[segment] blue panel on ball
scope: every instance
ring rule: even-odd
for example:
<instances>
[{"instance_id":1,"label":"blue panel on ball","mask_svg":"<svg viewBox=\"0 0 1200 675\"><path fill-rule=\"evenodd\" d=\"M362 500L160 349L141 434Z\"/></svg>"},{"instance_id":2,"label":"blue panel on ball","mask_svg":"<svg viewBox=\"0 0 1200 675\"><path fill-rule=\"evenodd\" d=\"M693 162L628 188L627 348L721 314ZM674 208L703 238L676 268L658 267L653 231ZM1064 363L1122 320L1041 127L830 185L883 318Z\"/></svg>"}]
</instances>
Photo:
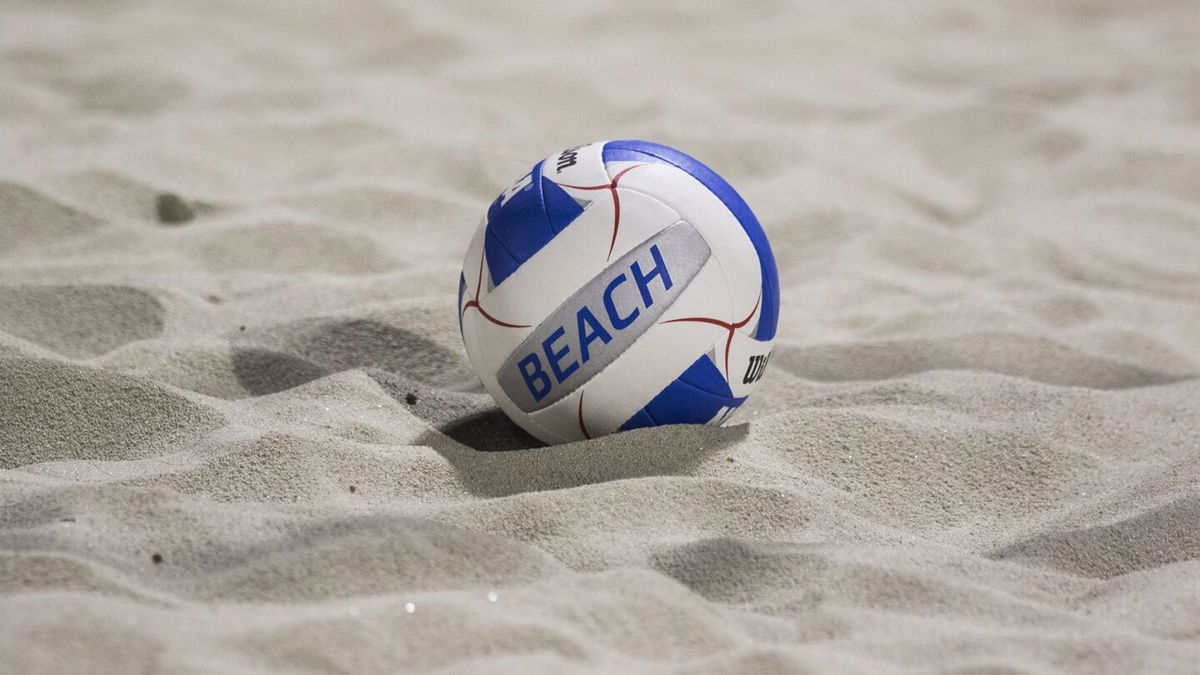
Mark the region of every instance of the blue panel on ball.
<instances>
[{"instance_id":1,"label":"blue panel on ball","mask_svg":"<svg viewBox=\"0 0 1200 675\"><path fill-rule=\"evenodd\" d=\"M513 273L522 264L507 249L498 235L489 228L485 233L484 246L484 253L487 260L488 269L491 276L493 285L498 284Z\"/></svg>"},{"instance_id":2,"label":"blue panel on ball","mask_svg":"<svg viewBox=\"0 0 1200 675\"><path fill-rule=\"evenodd\" d=\"M555 183L547 178L542 178L542 192L547 220L553 233L557 234L562 231L582 213L583 209L569 194Z\"/></svg>"},{"instance_id":3,"label":"blue panel on ball","mask_svg":"<svg viewBox=\"0 0 1200 675\"><path fill-rule=\"evenodd\" d=\"M675 380L668 385L643 408L636 413L619 428L623 431L643 427L670 424L704 424L715 418L722 408L735 408L745 401L745 397L735 398L720 371L707 355L703 355Z\"/></svg>"},{"instance_id":4,"label":"blue panel on ball","mask_svg":"<svg viewBox=\"0 0 1200 675\"><path fill-rule=\"evenodd\" d=\"M540 161L532 170L528 183L505 201L505 194L498 197L488 209L484 247L493 286L499 285L571 223L584 210L560 187L542 175L542 164Z\"/></svg>"},{"instance_id":5,"label":"blue panel on ball","mask_svg":"<svg viewBox=\"0 0 1200 675\"><path fill-rule=\"evenodd\" d=\"M695 388L722 398L732 399L733 395L729 384L711 358L704 356L694 362L677 380Z\"/></svg>"},{"instance_id":6,"label":"blue panel on ball","mask_svg":"<svg viewBox=\"0 0 1200 675\"><path fill-rule=\"evenodd\" d=\"M759 258L762 278L762 295L759 320L754 338L765 341L773 339L777 328L780 296L779 291L778 273L768 240L759 222L747 204L727 182L704 164L684 153L664 145L639 140L620 140L607 142L602 152L603 162L626 161L655 162L673 165L690 174L720 199L740 223L752 242Z\"/></svg>"},{"instance_id":7,"label":"blue panel on ball","mask_svg":"<svg viewBox=\"0 0 1200 675\"><path fill-rule=\"evenodd\" d=\"M554 234L547 221L542 197L541 162L532 169L528 183L513 193L499 195L488 209L485 239L485 253L493 285L498 285L541 248Z\"/></svg>"}]
</instances>

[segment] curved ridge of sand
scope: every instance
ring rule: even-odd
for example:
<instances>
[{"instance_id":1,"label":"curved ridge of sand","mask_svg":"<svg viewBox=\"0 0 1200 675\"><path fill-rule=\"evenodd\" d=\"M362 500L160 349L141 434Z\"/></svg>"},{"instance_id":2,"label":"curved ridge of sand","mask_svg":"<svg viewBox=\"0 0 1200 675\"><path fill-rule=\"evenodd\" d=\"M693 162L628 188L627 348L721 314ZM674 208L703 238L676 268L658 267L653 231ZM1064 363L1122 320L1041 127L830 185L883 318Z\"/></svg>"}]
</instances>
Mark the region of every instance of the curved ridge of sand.
<instances>
[{"instance_id":1,"label":"curved ridge of sand","mask_svg":"<svg viewBox=\"0 0 1200 675\"><path fill-rule=\"evenodd\" d=\"M1200 25L1189 2L987 3L624 3L601 5L445 3L416 10L397 3L111 3L15 3L0 27L0 516L0 671L126 672L667 669L695 671L1191 672L1200 658L1200 105L1195 57ZM784 293L780 339L761 389L728 428L661 427L545 450L505 419L471 376L452 309L461 253L490 195L550 149L602 137L646 137L686 148L728 176L754 206L775 245Z\"/></svg>"}]
</instances>

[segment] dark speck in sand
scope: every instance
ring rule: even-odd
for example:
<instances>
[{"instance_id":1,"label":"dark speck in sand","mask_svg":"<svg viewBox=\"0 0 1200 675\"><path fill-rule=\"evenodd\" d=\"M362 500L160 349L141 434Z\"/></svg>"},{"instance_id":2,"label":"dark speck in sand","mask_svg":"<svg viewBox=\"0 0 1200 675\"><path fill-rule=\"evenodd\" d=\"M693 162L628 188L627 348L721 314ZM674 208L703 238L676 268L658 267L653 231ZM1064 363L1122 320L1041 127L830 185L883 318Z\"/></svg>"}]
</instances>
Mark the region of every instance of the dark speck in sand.
<instances>
[{"instance_id":1,"label":"dark speck in sand","mask_svg":"<svg viewBox=\"0 0 1200 675\"><path fill-rule=\"evenodd\" d=\"M409 405L414 405L417 403L418 399L416 395L412 393L408 393L405 398L406 403Z\"/></svg>"},{"instance_id":2,"label":"dark speck in sand","mask_svg":"<svg viewBox=\"0 0 1200 675\"><path fill-rule=\"evenodd\" d=\"M193 209L179 196L172 193L160 193L156 200L156 211L159 222L170 224L180 224L188 222L194 218Z\"/></svg>"},{"instance_id":3,"label":"dark speck in sand","mask_svg":"<svg viewBox=\"0 0 1200 675\"><path fill-rule=\"evenodd\" d=\"M159 564L163 563L163 556L159 553L154 553L152 556L152 560L154 564Z\"/></svg>"},{"instance_id":4,"label":"dark speck in sand","mask_svg":"<svg viewBox=\"0 0 1200 675\"><path fill-rule=\"evenodd\" d=\"M351 485L350 487L349 485L349 490L351 493L355 493L357 491L357 487L355 485Z\"/></svg>"}]
</instances>

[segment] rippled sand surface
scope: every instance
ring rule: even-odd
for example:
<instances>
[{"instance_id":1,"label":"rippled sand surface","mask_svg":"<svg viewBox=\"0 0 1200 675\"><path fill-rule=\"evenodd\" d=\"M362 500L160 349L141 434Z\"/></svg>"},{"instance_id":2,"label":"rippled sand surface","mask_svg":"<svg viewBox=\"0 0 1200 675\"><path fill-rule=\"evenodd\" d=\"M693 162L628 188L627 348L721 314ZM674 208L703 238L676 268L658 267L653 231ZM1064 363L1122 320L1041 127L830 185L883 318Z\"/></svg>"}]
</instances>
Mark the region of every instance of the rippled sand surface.
<instances>
[{"instance_id":1,"label":"rippled sand surface","mask_svg":"<svg viewBox=\"0 0 1200 675\"><path fill-rule=\"evenodd\" d=\"M494 3L154 2L6 2L0 23L0 672L205 672L648 669L712 672L1194 672L1200 659L1200 14L1193 2L654 3ZM460 343L453 304L462 252L487 202L533 161L559 148L603 138L647 138L686 149L726 175L755 208L774 244L783 286L781 337L759 392L727 428L662 427L551 449L532 449L476 384Z\"/></svg>"}]
</instances>

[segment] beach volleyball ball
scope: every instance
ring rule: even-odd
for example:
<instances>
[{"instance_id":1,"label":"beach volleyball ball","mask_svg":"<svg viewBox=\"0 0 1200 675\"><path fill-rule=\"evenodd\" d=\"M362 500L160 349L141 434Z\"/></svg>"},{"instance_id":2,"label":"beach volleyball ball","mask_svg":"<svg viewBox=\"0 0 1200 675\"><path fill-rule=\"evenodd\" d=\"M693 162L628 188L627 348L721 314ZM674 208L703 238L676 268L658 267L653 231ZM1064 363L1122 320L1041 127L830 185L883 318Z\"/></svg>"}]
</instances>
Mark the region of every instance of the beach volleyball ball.
<instances>
[{"instance_id":1,"label":"beach volleyball ball","mask_svg":"<svg viewBox=\"0 0 1200 675\"><path fill-rule=\"evenodd\" d=\"M458 312L463 342L477 375L503 411L525 430L548 444L580 440L630 429L667 424L720 424L745 401L764 372L773 345L779 310L778 274L767 238L747 204L724 179L699 161L670 147L643 141L609 141L569 148L543 159L492 201L467 251L459 286Z\"/></svg>"}]
</instances>

